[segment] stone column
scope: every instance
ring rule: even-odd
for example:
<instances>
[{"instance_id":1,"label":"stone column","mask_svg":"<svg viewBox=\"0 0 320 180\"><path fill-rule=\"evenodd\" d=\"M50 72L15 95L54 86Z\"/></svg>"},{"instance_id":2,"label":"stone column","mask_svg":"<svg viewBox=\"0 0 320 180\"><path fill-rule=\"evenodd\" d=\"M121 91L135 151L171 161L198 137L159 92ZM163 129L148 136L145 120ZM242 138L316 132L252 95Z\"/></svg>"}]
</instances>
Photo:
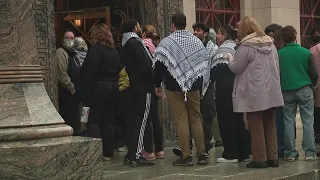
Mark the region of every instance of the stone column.
<instances>
[{"instance_id":1,"label":"stone column","mask_svg":"<svg viewBox=\"0 0 320 180\"><path fill-rule=\"evenodd\" d=\"M282 26L291 25L295 27L297 31L298 36L297 38L300 43L300 13L299 9L300 7L299 0L246 0L242 0L240 5L241 9L241 17L248 16L252 16L256 19L259 24L263 30L267 26L272 23L276 23L282 25Z\"/></svg>"},{"instance_id":2,"label":"stone column","mask_svg":"<svg viewBox=\"0 0 320 180\"><path fill-rule=\"evenodd\" d=\"M163 38L169 34L171 30L171 19L172 15L179 12L183 12L183 0L169 0L171 1L163 0L145 0L143 4L140 6L142 9L140 13L142 21L141 24L151 24L155 26L160 37ZM162 122L163 122L164 134L166 142L171 142L176 140L176 132L174 120L173 120L166 101L159 101L159 116Z\"/></svg>"},{"instance_id":3,"label":"stone column","mask_svg":"<svg viewBox=\"0 0 320 180\"><path fill-rule=\"evenodd\" d=\"M169 0L171 1L163 0L145 0L143 4L140 6L142 6L142 10L140 13L142 21L142 24L150 24L154 25L157 29L158 33L161 37L162 38L168 35L171 30L171 16L176 13L179 12L183 12L183 0Z\"/></svg>"},{"instance_id":4,"label":"stone column","mask_svg":"<svg viewBox=\"0 0 320 180\"><path fill-rule=\"evenodd\" d=\"M72 137L72 128L64 123L64 121L54 107L45 88L43 79L50 84L48 77L53 77L52 57L55 49L54 45L53 26L53 0L5 0L1 1L0 12L0 97L0 166L2 179L101 179L102 175L102 158L101 141L90 138ZM49 88L49 92L55 91Z\"/></svg>"},{"instance_id":5,"label":"stone column","mask_svg":"<svg viewBox=\"0 0 320 180\"><path fill-rule=\"evenodd\" d=\"M187 27L186 29L192 32L193 32L193 30L192 26L196 21L196 13L195 0L183 0L183 11L187 18Z\"/></svg>"}]
</instances>

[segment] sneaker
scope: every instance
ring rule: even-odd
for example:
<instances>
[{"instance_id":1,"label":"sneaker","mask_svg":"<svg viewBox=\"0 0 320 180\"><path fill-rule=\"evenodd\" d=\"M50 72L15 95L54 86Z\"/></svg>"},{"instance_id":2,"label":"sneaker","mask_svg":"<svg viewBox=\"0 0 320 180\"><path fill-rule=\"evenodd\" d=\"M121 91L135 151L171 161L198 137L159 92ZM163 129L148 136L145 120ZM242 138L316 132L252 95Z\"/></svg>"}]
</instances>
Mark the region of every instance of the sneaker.
<instances>
[{"instance_id":1,"label":"sneaker","mask_svg":"<svg viewBox=\"0 0 320 180\"><path fill-rule=\"evenodd\" d=\"M113 159L111 157L107 157L103 156L103 161L111 161Z\"/></svg>"},{"instance_id":2,"label":"sneaker","mask_svg":"<svg viewBox=\"0 0 320 180\"><path fill-rule=\"evenodd\" d=\"M173 148L173 152L176 156L181 157L183 157L183 154L181 148ZM190 149L190 153L192 157L192 152Z\"/></svg>"},{"instance_id":3,"label":"sneaker","mask_svg":"<svg viewBox=\"0 0 320 180\"><path fill-rule=\"evenodd\" d=\"M238 159L230 159L230 160L223 158L218 158L217 161L219 163L238 163Z\"/></svg>"},{"instance_id":4,"label":"sneaker","mask_svg":"<svg viewBox=\"0 0 320 180\"><path fill-rule=\"evenodd\" d=\"M209 152L208 152L204 154L205 158L210 158L210 156Z\"/></svg>"},{"instance_id":5,"label":"sneaker","mask_svg":"<svg viewBox=\"0 0 320 180\"><path fill-rule=\"evenodd\" d=\"M279 167L279 163L278 159L276 160L268 160L267 163L268 167Z\"/></svg>"},{"instance_id":6,"label":"sneaker","mask_svg":"<svg viewBox=\"0 0 320 180\"><path fill-rule=\"evenodd\" d=\"M202 155L204 156L200 156L199 155L197 164L200 165L207 165L209 162L207 157L205 156L207 155Z\"/></svg>"},{"instance_id":7,"label":"sneaker","mask_svg":"<svg viewBox=\"0 0 320 180\"><path fill-rule=\"evenodd\" d=\"M147 152L143 152L142 155L146 160L151 161L155 160L156 158L155 154L153 152L151 153Z\"/></svg>"},{"instance_id":8,"label":"sneaker","mask_svg":"<svg viewBox=\"0 0 320 180\"><path fill-rule=\"evenodd\" d=\"M216 141L215 143L215 147L222 147L223 145L222 141Z\"/></svg>"},{"instance_id":9,"label":"sneaker","mask_svg":"<svg viewBox=\"0 0 320 180\"><path fill-rule=\"evenodd\" d=\"M298 160L299 159L299 155L298 154L294 157L285 156L284 159L285 160L289 162L294 162Z\"/></svg>"},{"instance_id":10,"label":"sneaker","mask_svg":"<svg viewBox=\"0 0 320 180\"><path fill-rule=\"evenodd\" d=\"M308 161L313 161L318 159L319 158L315 155L311 156L306 156L305 160Z\"/></svg>"},{"instance_id":11,"label":"sneaker","mask_svg":"<svg viewBox=\"0 0 320 180\"><path fill-rule=\"evenodd\" d=\"M165 154L164 151L159 151L161 152L156 152L154 153L157 160L158 159L164 159L165 158Z\"/></svg>"},{"instance_id":12,"label":"sneaker","mask_svg":"<svg viewBox=\"0 0 320 180\"><path fill-rule=\"evenodd\" d=\"M120 153L121 152L127 152L128 150L127 146L124 146L118 149Z\"/></svg>"},{"instance_id":13,"label":"sneaker","mask_svg":"<svg viewBox=\"0 0 320 180\"><path fill-rule=\"evenodd\" d=\"M267 168L268 167L267 162L263 161L264 162L258 162L252 161L245 166L248 168Z\"/></svg>"},{"instance_id":14,"label":"sneaker","mask_svg":"<svg viewBox=\"0 0 320 180\"><path fill-rule=\"evenodd\" d=\"M131 161L130 166L133 167L149 166L153 166L156 164L154 163L149 161L144 158L145 157L140 156L139 159L137 159L133 161Z\"/></svg>"},{"instance_id":15,"label":"sneaker","mask_svg":"<svg viewBox=\"0 0 320 180\"><path fill-rule=\"evenodd\" d=\"M174 162L173 161L173 166L194 166L194 163L192 161L192 157L188 157L186 158L180 158Z\"/></svg>"}]
</instances>

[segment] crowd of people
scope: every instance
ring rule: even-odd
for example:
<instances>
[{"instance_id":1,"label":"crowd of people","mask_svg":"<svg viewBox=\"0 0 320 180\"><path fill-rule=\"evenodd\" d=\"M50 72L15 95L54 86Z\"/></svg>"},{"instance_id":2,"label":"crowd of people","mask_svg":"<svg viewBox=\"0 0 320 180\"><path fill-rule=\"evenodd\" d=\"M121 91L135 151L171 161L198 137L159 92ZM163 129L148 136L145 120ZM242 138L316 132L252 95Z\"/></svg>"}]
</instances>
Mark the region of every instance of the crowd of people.
<instances>
[{"instance_id":1,"label":"crowd of people","mask_svg":"<svg viewBox=\"0 0 320 180\"><path fill-rule=\"evenodd\" d=\"M62 46L56 53L57 72L59 87L59 111L61 116L74 130L74 135L83 135L102 138L103 160L108 161L112 160L116 146L115 124L121 121L124 145L121 149L127 151L123 164L133 167L154 165L153 160L166 158L163 149L163 126L158 114L158 101L167 101L177 129L179 147L173 149L174 154L180 157L172 165L177 166L194 166L192 151L194 140L196 149L197 165L208 165L209 151L214 147L224 146L223 153L216 161L220 163L229 163L248 162L247 168L256 168L279 167L279 157L291 162L297 160L299 156L296 146L296 114L299 106L303 127L303 140L302 147L305 153L305 161L312 161L317 159L315 143L320 136L320 91L317 74L320 73L320 28L315 28L312 33L312 38L315 44L310 50L304 48L297 43L297 32L293 26L282 27L273 23L263 31L253 17L245 17L238 23L236 28L230 25L224 25L218 28L216 32L203 23L198 22L193 25L193 33L186 30L186 15L178 13L172 16L172 32L161 40L153 25L140 26L137 20L129 19L122 25L123 35L121 48L116 49L111 29L105 24L99 24L93 27L91 34L93 44L89 48L83 39L74 35L71 30L66 31L62 40ZM81 112L85 108L90 109L87 123L80 123Z\"/></svg>"}]
</instances>

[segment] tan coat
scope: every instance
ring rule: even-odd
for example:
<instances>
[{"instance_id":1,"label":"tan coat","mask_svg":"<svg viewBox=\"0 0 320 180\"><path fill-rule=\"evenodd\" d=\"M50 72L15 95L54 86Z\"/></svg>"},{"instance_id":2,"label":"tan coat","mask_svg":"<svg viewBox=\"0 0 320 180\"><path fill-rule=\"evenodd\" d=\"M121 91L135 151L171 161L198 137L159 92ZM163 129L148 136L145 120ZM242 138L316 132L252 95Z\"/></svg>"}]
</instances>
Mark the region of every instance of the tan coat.
<instances>
[{"instance_id":1,"label":"tan coat","mask_svg":"<svg viewBox=\"0 0 320 180\"><path fill-rule=\"evenodd\" d=\"M60 48L56 50L55 60L57 67L57 78L60 85L65 88L69 90L71 94L74 94L75 90L74 85L71 81L71 80L67 72L68 68L68 53L62 48Z\"/></svg>"},{"instance_id":2,"label":"tan coat","mask_svg":"<svg viewBox=\"0 0 320 180\"><path fill-rule=\"evenodd\" d=\"M279 61L277 51L271 38L267 36L259 37L254 33L244 38L240 43L240 44L236 51L235 58L230 60L229 67L234 74L236 74L233 93L233 107L235 112L253 112L266 110L275 107L283 106L284 105L280 82Z\"/></svg>"},{"instance_id":3,"label":"tan coat","mask_svg":"<svg viewBox=\"0 0 320 180\"><path fill-rule=\"evenodd\" d=\"M320 43L316 45L311 48L310 49L311 53L313 57L314 62L317 72L318 75L320 75ZM316 107L320 107L320 78L318 78L316 86L314 88L314 106Z\"/></svg>"}]
</instances>

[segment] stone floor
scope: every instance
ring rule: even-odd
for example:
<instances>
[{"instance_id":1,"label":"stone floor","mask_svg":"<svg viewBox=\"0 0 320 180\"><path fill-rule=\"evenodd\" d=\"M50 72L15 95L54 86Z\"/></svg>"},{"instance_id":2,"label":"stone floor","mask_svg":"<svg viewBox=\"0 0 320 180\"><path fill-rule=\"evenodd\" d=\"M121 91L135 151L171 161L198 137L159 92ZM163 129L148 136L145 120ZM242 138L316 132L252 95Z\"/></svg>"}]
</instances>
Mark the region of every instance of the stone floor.
<instances>
[{"instance_id":1,"label":"stone floor","mask_svg":"<svg viewBox=\"0 0 320 180\"><path fill-rule=\"evenodd\" d=\"M173 167L172 162L178 158L172 154L171 149L173 148L166 148L165 150L167 157L163 160L156 160L156 167L133 168L122 166L122 160L125 153L118 153L113 162L105 162L104 167L104 179L109 180L107 179L114 180L112 179L121 180L162 180L166 179L173 180L218 180L222 179L227 180L235 180L239 179L244 180L253 180L260 179L258 180L280 179L284 178L293 179L291 176L312 171L320 168L320 161L308 162L304 160L303 152L301 149L301 144L302 130L301 123L299 120L297 123L298 134L297 145L300 152L300 160L293 163L289 163L282 160L280 161L281 165L279 168L272 168L257 170L249 169L245 168L245 163L225 164L219 164L214 161L221 155L223 148L215 148L211 150L210 164L206 166L200 166L196 165L193 167ZM305 179L315 179L310 177Z\"/></svg>"}]
</instances>

